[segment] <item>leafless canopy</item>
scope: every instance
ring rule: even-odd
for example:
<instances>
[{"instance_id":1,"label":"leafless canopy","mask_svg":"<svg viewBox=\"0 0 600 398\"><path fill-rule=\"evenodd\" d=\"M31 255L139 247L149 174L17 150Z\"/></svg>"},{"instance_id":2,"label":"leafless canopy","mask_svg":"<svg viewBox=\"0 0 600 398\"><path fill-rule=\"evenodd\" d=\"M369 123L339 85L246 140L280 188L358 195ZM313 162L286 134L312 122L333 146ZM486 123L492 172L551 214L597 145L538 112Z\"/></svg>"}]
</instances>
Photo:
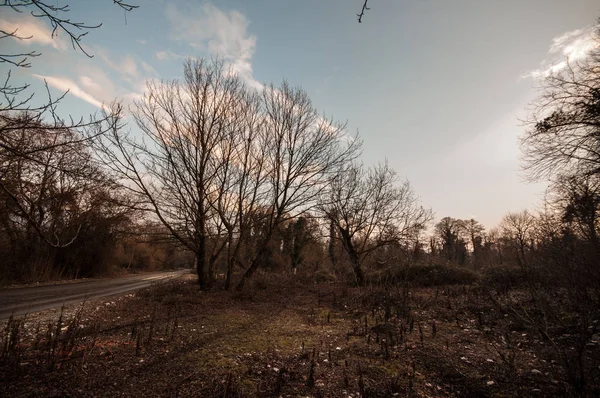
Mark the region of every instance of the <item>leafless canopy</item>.
<instances>
[{"instance_id":1,"label":"leafless canopy","mask_svg":"<svg viewBox=\"0 0 600 398\"><path fill-rule=\"evenodd\" d=\"M89 57L93 56L82 46L82 39L93 29L99 28L102 24L88 24L84 22L76 22L71 20L68 15L70 8L68 4L60 5L50 4L46 1L34 0L4 0L0 5L1 12L27 13L33 17L49 22L52 29L52 38L59 34L65 34L70 40L72 47ZM52 112L61 98L49 98L45 104L34 106L30 104L33 94L26 94L30 84L12 85L11 80L11 70L9 69L0 88L0 112L9 111ZM31 64L31 58L39 57L41 53L35 50L18 53L8 53L0 52L0 64L4 63L16 68L29 68ZM16 27L12 30L0 30L0 40L9 40L13 39L22 41L31 40L32 36L23 36ZM126 11L130 11L138 7L120 0L113 0L114 4Z\"/></svg>"},{"instance_id":2,"label":"leafless canopy","mask_svg":"<svg viewBox=\"0 0 600 398\"><path fill-rule=\"evenodd\" d=\"M357 137L350 137L346 135L344 124L337 123L320 115L305 91L291 86L285 82L279 87L267 86L263 89L262 98L264 122L265 145L260 149L265 163L266 181L264 186L267 199L264 205L267 230L265 235L236 289L242 289L246 280L251 277L258 267L260 259L277 227L287 219L301 214L315 207L318 198L331 182L339 168L356 158L360 151L361 143Z\"/></svg>"},{"instance_id":3,"label":"leafless canopy","mask_svg":"<svg viewBox=\"0 0 600 398\"><path fill-rule=\"evenodd\" d=\"M227 148L228 143L234 142L240 115L240 102L243 96L243 85L236 75L227 73L221 61L189 60L184 64L184 81L148 82L146 93L136 104L134 112L135 121L142 134L142 139L137 139L126 133L119 125L115 127L110 135L99 135L94 144L101 161L112 170L115 177L123 182L123 187L139 198L141 209L153 212L174 237L196 254L201 285L205 285L204 269L206 242L210 232L209 220L213 220L213 209L218 209L218 204L212 207L208 203L220 194L216 191L227 181L219 182L221 157L234 148Z\"/></svg>"},{"instance_id":4,"label":"leafless canopy","mask_svg":"<svg viewBox=\"0 0 600 398\"><path fill-rule=\"evenodd\" d=\"M533 112L526 122L527 130L522 140L526 169L533 180L552 176L556 174L585 175L599 174L600 168L600 30L594 34L598 44L588 58L580 62L567 61L567 68L559 72L553 73L545 77L540 88L542 93L533 106Z\"/></svg>"},{"instance_id":5,"label":"leafless canopy","mask_svg":"<svg viewBox=\"0 0 600 398\"><path fill-rule=\"evenodd\" d=\"M253 224L258 222L263 226L264 234L242 264L246 269L240 287L257 269L261 255L279 224L312 208L320 192L326 187L340 165L358 156L359 140L346 138L343 125L320 116L305 92L284 82L280 87L266 86L261 93L246 88L241 80L219 60L188 60L185 64L183 81L148 82L146 94L137 104L133 115L144 139L136 139L116 126L111 135L99 135L95 143L99 158L130 191L140 199L140 207L155 214L174 237L196 254L200 284L206 286L205 271L210 275L215 260L227 247L229 272Z\"/></svg>"},{"instance_id":6,"label":"leafless canopy","mask_svg":"<svg viewBox=\"0 0 600 398\"><path fill-rule=\"evenodd\" d=\"M30 162L40 162L39 154L55 152L58 146L67 146L77 149L88 137L104 133L113 128L111 124L115 119L108 114L103 117L91 116L86 120L82 118L76 119L70 118L66 120L58 115L57 107L66 93L56 97L52 96L46 83L47 98L39 103L33 104L34 94L29 92L29 83L13 85L11 81L12 70L8 69L6 75L0 84L0 160L17 157ZM68 16L70 9L68 4L58 5L38 0L5 0L0 3L0 12L27 13L33 17L50 23L53 37L59 33L64 34L69 38L74 49L79 50L91 58L91 55L82 47L82 39L92 29L99 28L101 24L87 24L83 22L74 22ZM28 52L16 53L0 52L0 64L5 64L13 68L30 68L31 59L42 55L34 49ZM42 133L48 136L44 139L30 140L31 146L15 146L13 137L23 132L35 135ZM28 41L33 37L23 36L16 27L11 30L0 30L0 42L10 40ZM22 206L18 199L19 195L10 189L3 176L0 182L0 190L14 200L16 205ZM112 2L126 11L131 11L137 6L118 0ZM65 244L41 234L46 242L55 245ZM39 223L34 225L41 231Z\"/></svg>"},{"instance_id":7,"label":"leafless canopy","mask_svg":"<svg viewBox=\"0 0 600 398\"><path fill-rule=\"evenodd\" d=\"M320 208L326 217L332 221L339 233L342 244L350 258L358 283L363 284L362 261L376 249L387 245L404 243L418 237L432 217L431 211L419 206L418 199L408 181L398 182L396 173L385 163L366 171L362 165L352 163L344 167L332 181L329 188L321 199Z\"/></svg>"}]
</instances>

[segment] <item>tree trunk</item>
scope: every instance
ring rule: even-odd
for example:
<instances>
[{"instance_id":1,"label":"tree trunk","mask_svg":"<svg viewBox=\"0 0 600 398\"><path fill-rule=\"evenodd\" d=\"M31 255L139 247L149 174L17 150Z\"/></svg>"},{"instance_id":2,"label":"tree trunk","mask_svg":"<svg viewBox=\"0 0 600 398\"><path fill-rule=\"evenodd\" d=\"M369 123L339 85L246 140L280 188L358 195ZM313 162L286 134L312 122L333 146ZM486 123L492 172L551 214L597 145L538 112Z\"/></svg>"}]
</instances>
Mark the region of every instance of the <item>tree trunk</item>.
<instances>
[{"instance_id":1,"label":"tree trunk","mask_svg":"<svg viewBox=\"0 0 600 398\"><path fill-rule=\"evenodd\" d=\"M250 279L258 268L260 260L263 259L268 249L268 243L264 243L259 250L259 251L252 261L250 265L244 274L236 287L236 291L242 291L245 285L246 281Z\"/></svg>"},{"instance_id":2,"label":"tree trunk","mask_svg":"<svg viewBox=\"0 0 600 398\"><path fill-rule=\"evenodd\" d=\"M335 266L336 262L335 255L335 240L336 234L335 227L333 219L330 220L329 241L329 245L328 249L329 253L329 257L332 265Z\"/></svg>"},{"instance_id":3,"label":"tree trunk","mask_svg":"<svg viewBox=\"0 0 600 398\"><path fill-rule=\"evenodd\" d=\"M224 287L225 290L230 290L234 264L235 260L231 257L232 258L228 258L227 271Z\"/></svg>"},{"instance_id":4,"label":"tree trunk","mask_svg":"<svg viewBox=\"0 0 600 398\"><path fill-rule=\"evenodd\" d=\"M357 285L359 286L363 286L364 284L364 277L358 255L357 255L353 250L351 255L350 253L350 257L352 264L353 269L356 279Z\"/></svg>"},{"instance_id":5,"label":"tree trunk","mask_svg":"<svg viewBox=\"0 0 600 398\"><path fill-rule=\"evenodd\" d=\"M251 259L250 265L243 275L241 279L236 287L236 291L242 291L245 285L246 281L250 279L259 267L260 263L265 257L269 249L269 244L274 234L276 229L279 225L279 216L273 222L271 227L266 231L264 238L260 244L258 251L252 260Z\"/></svg>"},{"instance_id":6,"label":"tree trunk","mask_svg":"<svg viewBox=\"0 0 600 398\"><path fill-rule=\"evenodd\" d=\"M348 232L342 229L340 232L344 246L350 258L351 263L352 267L356 280L358 286L364 286L364 276L362 270L359 256L354 247L352 243L352 239Z\"/></svg>"},{"instance_id":7,"label":"tree trunk","mask_svg":"<svg viewBox=\"0 0 600 398\"><path fill-rule=\"evenodd\" d=\"M232 278L233 270L237 255L237 250L232 250L233 240L232 232L230 230L228 233L228 239L227 262L227 271L226 278L224 286L225 290L229 290L231 286L231 282Z\"/></svg>"},{"instance_id":8,"label":"tree trunk","mask_svg":"<svg viewBox=\"0 0 600 398\"><path fill-rule=\"evenodd\" d=\"M206 238L202 233L198 238L198 248L196 254L196 261L197 269L196 269L198 277L198 282L201 289L207 289L207 282L205 269L206 263L206 247L205 249Z\"/></svg>"},{"instance_id":9,"label":"tree trunk","mask_svg":"<svg viewBox=\"0 0 600 398\"><path fill-rule=\"evenodd\" d=\"M260 265L260 261L264 259L269 249L269 244L271 240L272 233L268 233L267 235L259 247L258 251L252 260L251 259L250 265L243 275L241 279L236 287L236 291L242 291L247 280L251 279L253 275Z\"/></svg>"}]
</instances>

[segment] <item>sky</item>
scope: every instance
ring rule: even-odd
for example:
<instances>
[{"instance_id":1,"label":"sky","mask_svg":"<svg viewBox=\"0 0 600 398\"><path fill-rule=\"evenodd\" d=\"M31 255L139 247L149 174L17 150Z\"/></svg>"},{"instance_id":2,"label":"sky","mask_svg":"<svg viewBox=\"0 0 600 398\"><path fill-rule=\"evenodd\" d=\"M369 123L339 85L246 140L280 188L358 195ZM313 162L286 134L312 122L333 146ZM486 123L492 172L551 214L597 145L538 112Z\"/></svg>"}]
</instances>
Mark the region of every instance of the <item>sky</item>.
<instances>
[{"instance_id":1,"label":"sky","mask_svg":"<svg viewBox=\"0 0 600 398\"><path fill-rule=\"evenodd\" d=\"M588 0L369 0L369 8L359 25L356 15L362 7L363 0L246 1L242 0L128 0L140 7L127 14L107 0L50 0L60 5L70 4L69 19L103 26L90 32L81 42L93 58L73 49L64 34L51 37L51 27L42 20L8 10L0 11L0 30L19 29L19 33L32 39L3 41L4 52L38 50L43 55L31 59L31 68L11 68L14 81L30 82L35 101L45 100L44 80L54 95L69 90L58 111L78 118L96 112L115 98L130 106L143 92L147 79L181 79L185 57L220 57L252 87L259 89L263 83L287 81L305 89L319 110L338 121L346 122L349 135L358 132L364 142L362 160L367 166L385 161L412 184L424 206L432 208L438 220L443 217L474 218L493 228L508 211L536 210L542 203L546 182L528 182L522 168L518 139L523 133L528 104L539 95L539 81L547 72L564 68L566 58L582 59L593 44L587 37L600 15L600 1ZM10 66L0 63L0 73L5 76Z\"/></svg>"}]
</instances>

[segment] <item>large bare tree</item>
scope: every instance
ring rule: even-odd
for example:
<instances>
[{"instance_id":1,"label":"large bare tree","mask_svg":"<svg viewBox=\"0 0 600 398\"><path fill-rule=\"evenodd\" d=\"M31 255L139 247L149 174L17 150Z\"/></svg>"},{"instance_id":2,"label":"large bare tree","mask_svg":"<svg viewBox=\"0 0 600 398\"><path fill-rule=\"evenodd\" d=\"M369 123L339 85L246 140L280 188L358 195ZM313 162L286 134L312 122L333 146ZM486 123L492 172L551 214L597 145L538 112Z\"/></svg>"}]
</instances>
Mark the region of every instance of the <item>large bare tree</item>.
<instances>
[{"instance_id":1,"label":"large bare tree","mask_svg":"<svg viewBox=\"0 0 600 398\"><path fill-rule=\"evenodd\" d=\"M363 263L366 257L377 249L387 245L400 244L418 236L432 217L432 213L420 205L417 197L408 181L404 181L399 184L396 172L385 163L367 170L361 165L351 163L340 170L338 175L332 179L329 189L321 198L319 208L335 227L343 246L349 257L357 284L362 285L364 281Z\"/></svg>"},{"instance_id":2,"label":"large bare tree","mask_svg":"<svg viewBox=\"0 0 600 398\"><path fill-rule=\"evenodd\" d=\"M262 98L264 118L265 141L261 151L263 158L266 176L263 192L265 196L263 211L263 226L265 231L257 245L256 251L236 289L241 290L246 282L257 270L273 235L283 222L302 214L316 206L318 197L333 179L337 170L343 165L357 157L360 149L360 141L355 137L347 137L344 125L321 116L304 90L294 87L285 82L279 87L267 86L263 89Z\"/></svg>"},{"instance_id":3,"label":"large bare tree","mask_svg":"<svg viewBox=\"0 0 600 398\"><path fill-rule=\"evenodd\" d=\"M222 143L217 155L221 166L216 170L213 194L209 198L209 205L217 214L226 232L226 238L221 242L226 244L226 256L227 270L225 288L229 289L232 283L233 273L236 263L244 269L247 265L241 258L242 250L249 252L249 235L266 202L265 184L267 175L265 168L265 158L262 153L267 141L265 134L264 123L265 118L262 112L262 99L259 92L248 90L240 95L236 104L235 133Z\"/></svg>"},{"instance_id":4,"label":"large bare tree","mask_svg":"<svg viewBox=\"0 0 600 398\"><path fill-rule=\"evenodd\" d=\"M206 269L211 253L207 253L209 236L223 226L209 203L221 188L216 178L224 164L222 160L225 143L235 138L240 99L245 89L237 76L226 69L221 61L215 60L209 61L200 59L185 61L183 81L148 82L146 92L136 104L133 114L142 137L137 139L120 128L113 129L112 134L99 136L95 143L99 157L123 183L123 187L133 192L141 201L140 205L144 210L152 212L165 226L172 235L195 254L200 287L205 288L208 283ZM211 245L212 249L218 250L222 247Z\"/></svg>"},{"instance_id":5,"label":"large bare tree","mask_svg":"<svg viewBox=\"0 0 600 398\"><path fill-rule=\"evenodd\" d=\"M280 87L266 86L261 93L249 91L234 73L226 69L221 61L187 60L184 69L184 81L148 83L147 92L136 105L133 115L144 139L136 139L117 126L109 136L102 135L94 142L99 157L123 182L123 186L137 195L144 210L154 213L174 237L195 253L200 286L205 287L208 282L206 267L211 271L217 259L223 252L227 254L228 271L227 286L231 284L233 264L240 264L246 269L236 288L241 289L257 270L279 225L313 207L319 194L327 185L340 165L356 157L360 146L358 140L347 138L343 125L324 118L317 111L304 91L284 83ZM247 243L251 231L261 229L261 234L252 238L254 247L249 250ZM243 247L245 262L239 259Z\"/></svg>"}]
</instances>

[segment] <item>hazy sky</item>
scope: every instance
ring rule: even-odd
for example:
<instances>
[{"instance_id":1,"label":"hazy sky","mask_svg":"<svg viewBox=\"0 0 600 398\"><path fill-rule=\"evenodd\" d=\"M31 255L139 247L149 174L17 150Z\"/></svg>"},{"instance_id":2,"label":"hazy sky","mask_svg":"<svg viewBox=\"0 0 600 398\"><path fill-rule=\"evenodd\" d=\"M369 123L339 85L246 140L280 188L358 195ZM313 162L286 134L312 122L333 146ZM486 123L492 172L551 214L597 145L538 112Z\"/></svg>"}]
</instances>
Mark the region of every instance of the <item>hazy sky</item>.
<instances>
[{"instance_id":1,"label":"hazy sky","mask_svg":"<svg viewBox=\"0 0 600 398\"><path fill-rule=\"evenodd\" d=\"M38 48L44 55L32 60L32 68L12 71L16 79L33 79L38 101L45 98L40 90L44 77L53 91L71 89L61 108L63 114L86 115L117 97L128 104L143 92L145 79L181 77L184 57L218 55L235 68L251 86L260 87L261 83L285 79L306 89L317 107L337 120L346 121L351 134L358 130L364 141L364 163L372 164L385 160L402 176L410 180L425 205L433 209L438 219L447 216L462 218L474 217L492 228L506 212L537 208L542 199L545 185L526 183L520 169L518 139L523 130L518 119L526 115L525 107L536 95L536 79L550 68L560 69L566 56L581 57L590 46L587 34L600 15L600 1L588 0L371 0L362 24L355 19L363 0L265 1L129 0L141 7L127 15L108 0L57 0L56 4L71 3L71 20L104 24L83 39L94 59L73 50L64 36L49 38L50 27L39 20L4 9L0 15L0 29L19 27L21 35L34 35L30 41L1 43L6 51ZM8 66L0 63L0 71L4 77Z\"/></svg>"}]
</instances>

